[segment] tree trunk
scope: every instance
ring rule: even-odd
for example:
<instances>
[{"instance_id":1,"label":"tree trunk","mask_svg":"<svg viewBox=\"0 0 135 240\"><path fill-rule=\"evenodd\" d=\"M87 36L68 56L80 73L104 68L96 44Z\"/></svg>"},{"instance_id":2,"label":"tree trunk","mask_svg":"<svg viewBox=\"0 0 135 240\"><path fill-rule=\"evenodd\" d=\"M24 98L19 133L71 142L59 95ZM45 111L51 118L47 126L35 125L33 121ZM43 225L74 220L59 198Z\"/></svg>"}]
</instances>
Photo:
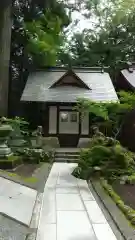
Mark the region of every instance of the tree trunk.
<instances>
[{"instance_id":1,"label":"tree trunk","mask_svg":"<svg viewBox=\"0 0 135 240\"><path fill-rule=\"evenodd\" d=\"M8 96L9 78L9 69L10 51L11 35L12 23L11 14L11 10L12 4L9 4L8 6L2 9L0 7L0 116L6 116L8 111Z\"/></svg>"}]
</instances>

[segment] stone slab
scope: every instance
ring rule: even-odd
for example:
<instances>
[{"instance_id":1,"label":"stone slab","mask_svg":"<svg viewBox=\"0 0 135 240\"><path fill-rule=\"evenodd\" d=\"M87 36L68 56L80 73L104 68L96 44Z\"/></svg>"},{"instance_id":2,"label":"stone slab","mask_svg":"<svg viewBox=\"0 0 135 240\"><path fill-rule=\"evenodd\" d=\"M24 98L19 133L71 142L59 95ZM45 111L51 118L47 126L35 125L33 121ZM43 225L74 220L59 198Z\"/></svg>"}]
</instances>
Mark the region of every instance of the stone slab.
<instances>
[{"instance_id":1,"label":"stone slab","mask_svg":"<svg viewBox=\"0 0 135 240\"><path fill-rule=\"evenodd\" d=\"M96 201L85 201L84 203L88 213L90 219L92 223L100 224L105 223L107 223L106 219L103 214L101 210Z\"/></svg>"},{"instance_id":2,"label":"stone slab","mask_svg":"<svg viewBox=\"0 0 135 240\"><path fill-rule=\"evenodd\" d=\"M87 215L85 211L58 211L57 214L57 240L97 240L91 225L88 219ZM48 240L47 238L46 240Z\"/></svg>"},{"instance_id":3,"label":"stone slab","mask_svg":"<svg viewBox=\"0 0 135 240\"><path fill-rule=\"evenodd\" d=\"M52 189L45 189L44 195L43 197L43 201L42 210L40 218L40 222L41 228L43 224L43 228L44 226L44 224L55 224L56 222L56 206L55 195L55 191Z\"/></svg>"},{"instance_id":4,"label":"stone slab","mask_svg":"<svg viewBox=\"0 0 135 240\"><path fill-rule=\"evenodd\" d=\"M110 224L105 223L107 224L93 224L93 227L98 240L117 240L112 230L109 225Z\"/></svg>"},{"instance_id":5,"label":"stone slab","mask_svg":"<svg viewBox=\"0 0 135 240\"><path fill-rule=\"evenodd\" d=\"M41 227L39 232L38 230L37 237L36 239L39 240L56 240L56 224L45 224L42 229Z\"/></svg>"},{"instance_id":6,"label":"stone slab","mask_svg":"<svg viewBox=\"0 0 135 240\"><path fill-rule=\"evenodd\" d=\"M92 200L90 201L95 201L94 197L90 190L86 181L81 179L78 179L77 181L79 188L80 194L83 200L83 201L87 201Z\"/></svg>"},{"instance_id":7,"label":"stone slab","mask_svg":"<svg viewBox=\"0 0 135 240\"><path fill-rule=\"evenodd\" d=\"M34 190L16 183L12 181L0 177L0 213L18 221L19 222L29 227L31 219L35 202L36 200L37 195L37 191Z\"/></svg>"},{"instance_id":8,"label":"stone slab","mask_svg":"<svg viewBox=\"0 0 135 240\"><path fill-rule=\"evenodd\" d=\"M121 240L118 238L116 238L104 215L91 190L88 186L87 182L83 180L79 180L72 176L71 174L73 170L78 164L62 163L54 163L50 174L44 190L44 200L40 217L38 232L37 236L37 240L100 240ZM102 235L96 232L99 224L99 233L103 229ZM109 237L108 239L105 237Z\"/></svg>"},{"instance_id":9,"label":"stone slab","mask_svg":"<svg viewBox=\"0 0 135 240\"><path fill-rule=\"evenodd\" d=\"M84 207L79 195L80 194L56 194L56 204L57 210L63 210L61 211L66 210L70 211L72 210L76 211L80 211L84 210Z\"/></svg>"}]
</instances>

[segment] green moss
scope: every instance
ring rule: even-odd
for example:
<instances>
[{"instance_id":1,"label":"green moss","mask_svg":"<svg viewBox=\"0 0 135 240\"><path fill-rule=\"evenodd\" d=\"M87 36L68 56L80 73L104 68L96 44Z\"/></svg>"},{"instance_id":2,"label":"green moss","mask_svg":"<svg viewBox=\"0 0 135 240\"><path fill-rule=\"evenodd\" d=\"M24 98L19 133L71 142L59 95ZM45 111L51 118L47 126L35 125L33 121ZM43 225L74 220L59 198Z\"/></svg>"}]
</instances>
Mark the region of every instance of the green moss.
<instances>
[{"instance_id":1,"label":"green moss","mask_svg":"<svg viewBox=\"0 0 135 240\"><path fill-rule=\"evenodd\" d=\"M0 159L0 168L3 169L12 169L18 165L20 165L22 162L22 158L18 156L13 156L15 155L11 156L6 159Z\"/></svg>"},{"instance_id":2,"label":"green moss","mask_svg":"<svg viewBox=\"0 0 135 240\"><path fill-rule=\"evenodd\" d=\"M7 156L7 160L10 161L17 161L19 159L17 158L21 158L19 156L11 155L8 157Z\"/></svg>"},{"instance_id":3,"label":"green moss","mask_svg":"<svg viewBox=\"0 0 135 240\"><path fill-rule=\"evenodd\" d=\"M27 178L21 178L26 182L31 183L35 183L39 180L38 179L34 177L31 177Z\"/></svg>"},{"instance_id":4,"label":"green moss","mask_svg":"<svg viewBox=\"0 0 135 240\"><path fill-rule=\"evenodd\" d=\"M9 176L14 177L18 177L18 175L14 173L6 172L5 170L5 173Z\"/></svg>"},{"instance_id":5,"label":"green moss","mask_svg":"<svg viewBox=\"0 0 135 240\"><path fill-rule=\"evenodd\" d=\"M0 159L0 162L5 161L6 163L6 161L10 162L19 161L17 160L22 158L20 156L10 155L5 158Z\"/></svg>"},{"instance_id":6,"label":"green moss","mask_svg":"<svg viewBox=\"0 0 135 240\"><path fill-rule=\"evenodd\" d=\"M33 177L24 177L19 175L15 173L7 172L9 171L0 170L0 174L1 173L10 177L17 178L15 179L21 180L28 183L35 183L39 180L37 178Z\"/></svg>"},{"instance_id":7,"label":"green moss","mask_svg":"<svg viewBox=\"0 0 135 240\"><path fill-rule=\"evenodd\" d=\"M110 196L114 201L116 204L124 214L128 220L131 224L131 225L135 226L135 210L130 207L126 205L125 204L122 200L119 195L117 195L111 186L112 185L109 185L107 181L105 179L101 179L101 184L105 190Z\"/></svg>"}]
</instances>

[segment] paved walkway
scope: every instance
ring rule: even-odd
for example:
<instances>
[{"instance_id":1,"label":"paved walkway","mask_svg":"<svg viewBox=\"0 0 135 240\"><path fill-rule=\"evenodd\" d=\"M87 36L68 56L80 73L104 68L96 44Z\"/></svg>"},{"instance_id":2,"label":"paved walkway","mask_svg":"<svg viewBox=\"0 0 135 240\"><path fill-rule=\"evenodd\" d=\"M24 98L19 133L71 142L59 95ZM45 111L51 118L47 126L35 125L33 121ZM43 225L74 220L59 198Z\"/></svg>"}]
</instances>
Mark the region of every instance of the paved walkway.
<instances>
[{"instance_id":1,"label":"paved walkway","mask_svg":"<svg viewBox=\"0 0 135 240\"><path fill-rule=\"evenodd\" d=\"M37 240L116 240L116 238L96 201L93 196L88 187L87 182L83 180L77 179L70 174L77 165L73 163L54 163L45 187L44 193L44 197L37 236Z\"/></svg>"}]
</instances>

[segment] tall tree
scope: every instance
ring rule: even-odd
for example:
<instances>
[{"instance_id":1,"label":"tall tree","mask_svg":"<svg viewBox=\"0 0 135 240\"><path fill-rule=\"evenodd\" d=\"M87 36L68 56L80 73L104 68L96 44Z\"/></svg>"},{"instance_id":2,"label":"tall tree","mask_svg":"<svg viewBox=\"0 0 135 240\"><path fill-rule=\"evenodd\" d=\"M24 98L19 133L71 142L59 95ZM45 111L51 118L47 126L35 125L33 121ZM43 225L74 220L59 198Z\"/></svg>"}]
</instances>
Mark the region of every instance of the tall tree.
<instances>
[{"instance_id":1,"label":"tall tree","mask_svg":"<svg viewBox=\"0 0 135 240\"><path fill-rule=\"evenodd\" d=\"M124 66L127 61L135 61L135 34L134 36L135 28L135 0L131 0L128 2L124 0L112 1L103 1L95 0L91 1L89 0L85 2L85 11L82 11L82 14L85 15L86 19L90 21L88 29L84 29L82 33L78 32L72 34L72 35L67 41L64 48L61 49L59 57L59 61L64 65L89 66L109 66L111 73L115 79L114 73L116 73Z\"/></svg>"},{"instance_id":2,"label":"tall tree","mask_svg":"<svg viewBox=\"0 0 135 240\"><path fill-rule=\"evenodd\" d=\"M2 1L0 4L0 116L7 115L8 105L8 94L9 76L9 69L10 51L11 32L12 21L11 16L11 6L12 4L10 0L5 0L7 1Z\"/></svg>"},{"instance_id":3,"label":"tall tree","mask_svg":"<svg viewBox=\"0 0 135 240\"><path fill-rule=\"evenodd\" d=\"M46 67L44 66L54 65L57 57L58 48L62 45L63 39L63 28L69 24L70 20L69 15L68 17L64 4L60 3L55 0L44 1L42 0L38 1L36 0L32 1L26 0L25 1L21 0L19 2L15 0L13 11L12 41L11 48L11 58L10 62L11 68L10 90L9 103L9 115L17 115L19 114L18 110L20 105L20 99L27 77L29 71L33 68Z\"/></svg>"}]
</instances>

